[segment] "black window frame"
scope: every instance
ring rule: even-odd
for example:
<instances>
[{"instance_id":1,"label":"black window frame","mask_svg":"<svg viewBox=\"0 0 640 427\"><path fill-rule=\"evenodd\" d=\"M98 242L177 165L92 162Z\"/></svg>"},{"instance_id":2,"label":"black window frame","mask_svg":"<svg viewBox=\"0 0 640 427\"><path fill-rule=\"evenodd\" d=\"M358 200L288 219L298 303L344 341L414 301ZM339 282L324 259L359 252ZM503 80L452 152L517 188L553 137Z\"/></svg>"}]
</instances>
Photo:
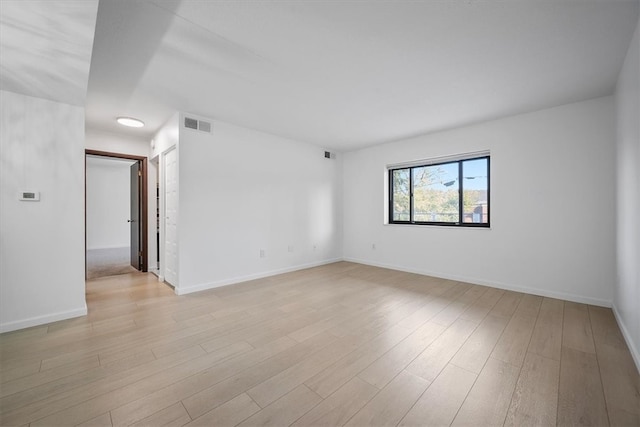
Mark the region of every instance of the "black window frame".
<instances>
[{"instance_id":1,"label":"black window frame","mask_svg":"<svg viewBox=\"0 0 640 427\"><path fill-rule=\"evenodd\" d=\"M423 164L414 164L406 166L399 166L388 169L388 224L413 225L424 225L458 227L479 228L490 228L491 220L491 202L490 155L486 155L459 158L454 160L448 160L432 162L428 162ZM418 168L438 166L457 163L458 169L459 194L458 199L458 216L461 221L455 222L431 221L417 221L413 220L414 214L414 203L413 170ZM487 163L487 223L482 223L464 222L464 205L463 196L464 188L463 169L462 164L466 161L479 160L486 159ZM395 171L409 169L409 221L394 220L394 201L393 197L394 191L394 183L393 176Z\"/></svg>"}]
</instances>

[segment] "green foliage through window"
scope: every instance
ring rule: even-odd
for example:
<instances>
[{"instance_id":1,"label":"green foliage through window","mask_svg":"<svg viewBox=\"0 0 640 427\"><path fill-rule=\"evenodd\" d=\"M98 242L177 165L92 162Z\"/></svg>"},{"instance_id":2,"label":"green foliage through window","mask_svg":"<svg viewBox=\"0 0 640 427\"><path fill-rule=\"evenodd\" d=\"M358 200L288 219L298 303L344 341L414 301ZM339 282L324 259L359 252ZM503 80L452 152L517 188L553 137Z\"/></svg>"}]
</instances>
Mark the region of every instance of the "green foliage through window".
<instances>
[{"instance_id":1,"label":"green foliage through window","mask_svg":"<svg viewBox=\"0 0 640 427\"><path fill-rule=\"evenodd\" d=\"M484 157L420 166L393 169L389 171L390 223L397 223L472 226L489 227L489 155Z\"/></svg>"}]
</instances>

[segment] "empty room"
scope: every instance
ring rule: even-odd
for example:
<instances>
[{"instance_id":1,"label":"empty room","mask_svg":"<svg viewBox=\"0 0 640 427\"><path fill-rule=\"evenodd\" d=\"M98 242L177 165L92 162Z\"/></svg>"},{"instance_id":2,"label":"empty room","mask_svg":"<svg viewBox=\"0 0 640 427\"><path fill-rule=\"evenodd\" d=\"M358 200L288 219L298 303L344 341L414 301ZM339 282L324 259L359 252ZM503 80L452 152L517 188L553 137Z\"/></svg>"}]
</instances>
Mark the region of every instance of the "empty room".
<instances>
[{"instance_id":1,"label":"empty room","mask_svg":"<svg viewBox=\"0 0 640 427\"><path fill-rule=\"evenodd\" d=\"M640 426L640 0L221 1L201 0L0 0L0 426L554 426Z\"/></svg>"}]
</instances>

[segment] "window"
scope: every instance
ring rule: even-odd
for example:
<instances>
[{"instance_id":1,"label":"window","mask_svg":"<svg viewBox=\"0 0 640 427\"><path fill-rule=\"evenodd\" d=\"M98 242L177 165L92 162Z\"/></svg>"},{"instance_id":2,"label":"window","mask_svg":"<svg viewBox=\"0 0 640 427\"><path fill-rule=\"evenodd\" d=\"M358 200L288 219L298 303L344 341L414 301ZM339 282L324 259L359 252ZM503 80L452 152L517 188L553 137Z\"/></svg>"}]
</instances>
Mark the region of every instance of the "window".
<instances>
[{"instance_id":1,"label":"window","mask_svg":"<svg viewBox=\"0 0 640 427\"><path fill-rule=\"evenodd\" d=\"M457 160L452 160L415 166L397 167L389 169L389 222L396 224L416 224L479 227L489 227L490 222L489 197L489 172L490 156L484 156Z\"/></svg>"}]
</instances>

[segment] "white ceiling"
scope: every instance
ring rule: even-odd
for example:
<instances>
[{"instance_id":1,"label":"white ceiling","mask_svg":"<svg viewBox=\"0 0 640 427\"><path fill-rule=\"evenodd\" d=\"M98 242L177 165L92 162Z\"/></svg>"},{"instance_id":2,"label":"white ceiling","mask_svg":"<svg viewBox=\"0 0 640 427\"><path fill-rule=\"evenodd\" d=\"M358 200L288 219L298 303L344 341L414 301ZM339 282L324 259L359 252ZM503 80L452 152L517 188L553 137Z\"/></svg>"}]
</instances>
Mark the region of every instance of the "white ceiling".
<instances>
[{"instance_id":1,"label":"white ceiling","mask_svg":"<svg viewBox=\"0 0 640 427\"><path fill-rule=\"evenodd\" d=\"M99 3L86 105L87 127L150 138L174 111L185 111L337 150L346 150L471 123L611 94L638 18L638 0L382 1L300 1L104 0ZM127 130L114 123L119 115L136 116L147 123L146 128ZM14 65L2 55L2 77ZM65 2L39 1L50 6Z\"/></svg>"},{"instance_id":2,"label":"white ceiling","mask_svg":"<svg viewBox=\"0 0 640 427\"><path fill-rule=\"evenodd\" d=\"M80 106L85 105L85 101L98 4L98 0L68 1L36 1L24 0L20 1L0 0L0 89Z\"/></svg>"}]
</instances>

